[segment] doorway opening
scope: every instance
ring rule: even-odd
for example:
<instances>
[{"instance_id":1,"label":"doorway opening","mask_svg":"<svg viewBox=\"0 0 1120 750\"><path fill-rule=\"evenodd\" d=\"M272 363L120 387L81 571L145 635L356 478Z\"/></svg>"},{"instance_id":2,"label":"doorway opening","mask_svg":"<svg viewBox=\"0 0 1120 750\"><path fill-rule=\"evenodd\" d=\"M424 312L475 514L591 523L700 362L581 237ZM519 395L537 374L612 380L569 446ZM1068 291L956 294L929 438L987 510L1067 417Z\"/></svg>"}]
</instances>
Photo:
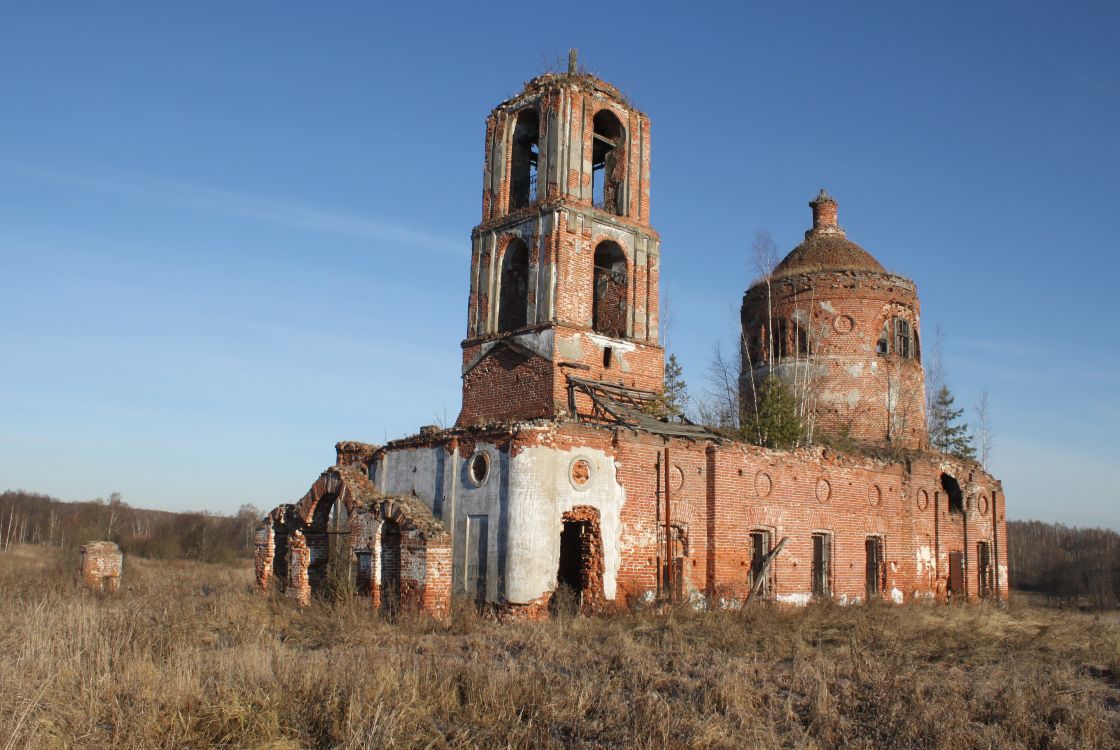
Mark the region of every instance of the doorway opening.
<instances>
[{"instance_id":1,"label":"doorway opening","mask_svg":"<svg viewBox=\"0 0 1120 750\"><path fill-rule=\"evenodd\" d=\"M886 588L886 563L884 551L883 538L879 536L871 536L866 539L866 592L869 601L880 596Z\"/></svg>"},{"instance_id":2,"label":"doorway opening","mask_svg":"<svg viewBox=\"0 0 1120 750\"><path fill-rule=\"evenodd\" d=\"M987 598L991 596L993 588L993 578L994 566L993 566L988 542L978 542L977 547L978 579L978 589L980 598Z\"/></svg>"},{"instance_id":3,"label":"doorway opening","mask_svg":"<svg viewBox=\"0 0 1120 750\"><path fill-rule=\"evenodd\" d=\"M766 530L755 530L750 533L750 548L751 552L749 584L751 590L757 592L753 595L764 599L769 598L770 590L770 577L764 569L765 558L771 549L771 533Z\"/></svg>"},{"instance_id":4,"label":"doorway opening","mask_svg":"<svg viewBox=\"0 0 1120 750\"><path fill-rule=\"evenodd\" d=\"M827 599L831 597L831 534L825 533L814 533L812 537L813 548L812 569L812 593L814 598Z\"/></svg>"},{"instance_id":5,"label":"doorway opening","mask_svg":"<svg viewBox=\"0 0 1120 750\"><path fill-rule=\"evenodd\" d=\"M550 602L550 609L554 614L579 612L592 608L602 600L603 556L598 510L584 506L563 515L560 542L560 550L555 591Z\"/></svg>"},{"instance_id":6,"label":"doorway opening","mask_svg":"<svg viewBox=\"0 0 1120 750\"><path fill-rule=\"evenodd\" d=\"M965 583L963 559L963 553L958 551L949 553L949 577L947 594L950 601L961 600L965 599L967 595L965 588Z\"/></svg>"}]
</instances>

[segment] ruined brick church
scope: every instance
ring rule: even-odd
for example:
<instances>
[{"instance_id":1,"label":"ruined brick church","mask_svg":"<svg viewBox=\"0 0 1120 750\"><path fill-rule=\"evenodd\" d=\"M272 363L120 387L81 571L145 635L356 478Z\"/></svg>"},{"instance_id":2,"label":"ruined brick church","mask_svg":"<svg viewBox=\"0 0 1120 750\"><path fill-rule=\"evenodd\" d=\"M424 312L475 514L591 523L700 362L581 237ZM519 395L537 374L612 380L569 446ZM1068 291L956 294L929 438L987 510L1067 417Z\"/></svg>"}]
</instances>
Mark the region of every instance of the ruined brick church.
<instances>
[{"instance_id":1,"label":"ruined brick church","mask_svg":"<svg viewBox=\"0 0 1120 750\"><path fill-rule=\"evenodd\" d=\"M918 298L914 281L888 272L840 229L836 202L823 191L812 203L812 224L803 242L743 296L742 409L749 414L759 381L774 372L800 394L813 433L863 447L850 453L820 446L777 451L730 439L683 420L658 417L665 356L658 337L660 241L650 222L650 120L607 82L572 70L537 77L487 118L481 223L472 232L466 331L462 347L462 409L453 428L422 427L417 435L380 445L338 442L336 461L299 501L274 508L256 534L256 583L306 602L344 578L379 611L413 610L444 616L455 599L474 601L501 613L538 615L561 599L586 611L653 601L688 601L735 607L754 597L782 602L1006 598L1006 522L1002 485L975 463L932 451L927 437Z\"/></svg>"}]
</instances>

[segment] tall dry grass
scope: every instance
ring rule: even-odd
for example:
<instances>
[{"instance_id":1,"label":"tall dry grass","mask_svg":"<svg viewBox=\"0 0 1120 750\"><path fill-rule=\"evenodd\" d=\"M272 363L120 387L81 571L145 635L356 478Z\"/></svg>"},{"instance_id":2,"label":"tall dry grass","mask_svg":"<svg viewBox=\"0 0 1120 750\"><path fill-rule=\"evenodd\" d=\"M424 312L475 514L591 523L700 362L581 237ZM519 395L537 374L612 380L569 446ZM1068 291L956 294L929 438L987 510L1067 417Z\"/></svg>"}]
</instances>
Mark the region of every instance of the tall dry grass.
<instances>
[{"instance_id":1,"label":"tall dry grass","mask_svg":"<svg viewBox=\"0 0 1120 750\"><path fill-rule=\"evenodd\" d=\"M1120 624L1114 619L1025 607L819 607L700 613L685 610L601 619L572 617L536 624L497 624L461 612L446 626L419 619L389 625L354 605L317 605L305 610L248 591L249 568L128 559L122 592L101 598L78 589L68 562L41 548L18 548L0 557L0 749L23 747L203 748L515 747L1120 748Z\"/></svg>"}]
</instances>

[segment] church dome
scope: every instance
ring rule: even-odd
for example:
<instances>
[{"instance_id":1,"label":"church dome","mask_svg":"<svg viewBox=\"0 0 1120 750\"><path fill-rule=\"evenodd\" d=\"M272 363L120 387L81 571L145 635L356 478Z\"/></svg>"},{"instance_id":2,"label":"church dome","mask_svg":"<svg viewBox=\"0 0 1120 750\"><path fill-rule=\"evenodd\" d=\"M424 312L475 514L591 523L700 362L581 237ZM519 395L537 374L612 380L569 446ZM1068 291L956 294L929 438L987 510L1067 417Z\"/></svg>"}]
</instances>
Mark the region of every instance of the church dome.
<instances>
[{"instance_id":1,"label":"church dome","mask_svg":"<svg viewBox=\"0 0 1120 750\"><path fill-rule=\"evenodd\" d=\"M837 223L837 203L822 189L816 199L809 204L813 210L813 228L805 233L805 241L792 250L774 269L773 276L778 277L821 271L859 271L886 273L882 265L869 253L861 247L848 239Z\"/></svg>"}]
</instances>

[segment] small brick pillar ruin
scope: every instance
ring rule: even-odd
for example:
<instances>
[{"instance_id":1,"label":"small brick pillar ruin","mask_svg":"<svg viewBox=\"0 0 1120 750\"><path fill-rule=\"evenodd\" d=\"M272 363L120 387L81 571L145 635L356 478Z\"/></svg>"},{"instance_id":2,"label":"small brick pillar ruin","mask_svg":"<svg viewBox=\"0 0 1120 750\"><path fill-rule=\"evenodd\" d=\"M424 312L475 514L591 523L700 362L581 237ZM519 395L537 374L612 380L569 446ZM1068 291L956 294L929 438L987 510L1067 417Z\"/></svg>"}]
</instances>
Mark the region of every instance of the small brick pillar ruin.
<instances>
[{"instance_id":1,"label":"small brick pillar ruin","mask_svg":"<svg viewBox=\"0 0 1120 750\"><path fill-rule=\"evenodd\" d=\"M97 592L116 591L119 587L123 564L123 556L117 544L107 541L93 541L82 545L80 549L80 571L83 584L88 588Z\"/></svg>"}]
</instances>

